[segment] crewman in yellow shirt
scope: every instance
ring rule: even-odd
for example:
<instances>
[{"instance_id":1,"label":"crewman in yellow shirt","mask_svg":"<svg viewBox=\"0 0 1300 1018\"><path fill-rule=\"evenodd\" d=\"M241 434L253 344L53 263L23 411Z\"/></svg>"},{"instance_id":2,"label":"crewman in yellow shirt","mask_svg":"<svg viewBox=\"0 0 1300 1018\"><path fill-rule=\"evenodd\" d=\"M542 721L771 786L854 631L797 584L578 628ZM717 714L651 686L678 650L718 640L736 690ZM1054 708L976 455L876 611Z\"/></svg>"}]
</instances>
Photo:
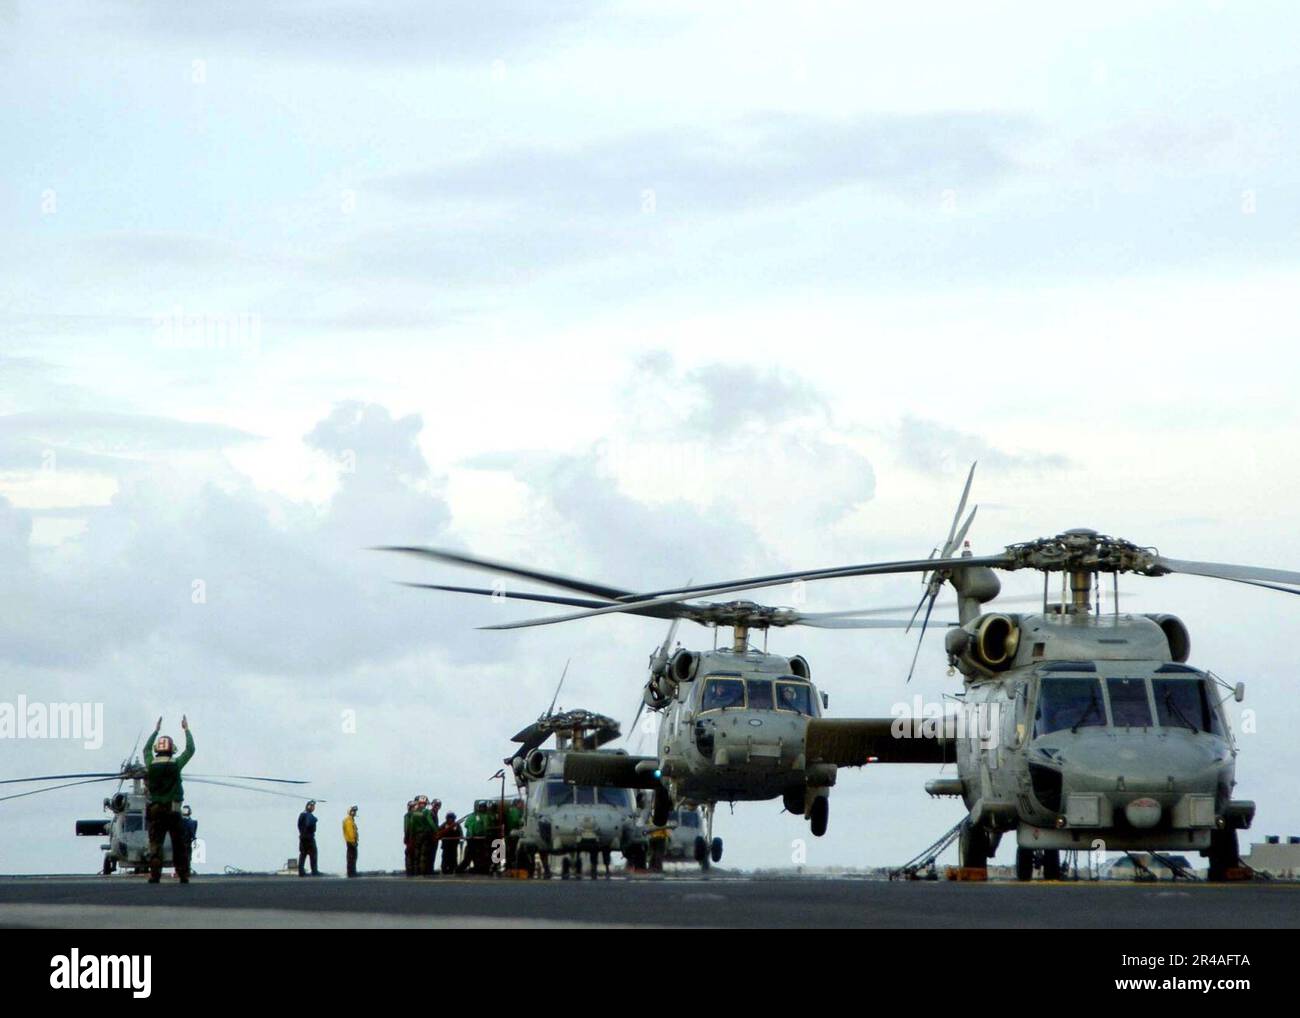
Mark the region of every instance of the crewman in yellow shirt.
<instances>
[{"instance_id":1,"label":"crewman in yellow shirt","mask_svg":"<svg viewBox=\"0 0 1300 1018\"><path fill-rule=\"evenodd\" d=\"M342 826L346 849L347 878L357 877L358 839L358 830L356 820L358 806L352 805L344 819Z\"/></svg>"}]
</instances>

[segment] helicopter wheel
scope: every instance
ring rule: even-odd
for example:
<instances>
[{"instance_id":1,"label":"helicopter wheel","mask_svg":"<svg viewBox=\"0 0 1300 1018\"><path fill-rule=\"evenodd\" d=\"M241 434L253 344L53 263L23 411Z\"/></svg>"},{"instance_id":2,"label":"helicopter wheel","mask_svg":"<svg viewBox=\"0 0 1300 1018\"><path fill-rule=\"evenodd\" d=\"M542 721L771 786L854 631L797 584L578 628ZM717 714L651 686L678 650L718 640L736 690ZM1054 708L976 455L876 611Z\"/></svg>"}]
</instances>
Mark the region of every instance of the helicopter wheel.
<instances>
[{"instance_id":1,"label":"helicopter wheel","mask_svg":"<svg viewBox=\"0 0 1300 1018\"><path fill-rule=\"evenodd\" d=\"M1015 868L1017 880L1024 882L1032 880L1034 867L1034 853L1032 849L1024 848L1017 848Z\"/></svg>"},{"instance_id":2,"label":"helicopter wheel","mask_svg":"<svg viewBox=\"0 0 1300 1018\"><path fill-rule=\"evenodd\" d=\"M1228 870L1239 865L1240 859L1237 833L1235 829L1212 832L1210 848L1208 853L1209 861L1207 880L1211 882L1222 882L1228 879Z\"/></svg>"},{"instance_id":3,"label":"helicopter wheel","mask_svg":"<svg viewBox=\"0 0 1300 1018\"><path fill-rule=\"evenodd\" d=\"M712 840L710 848L710 856L713 863L717 863L721 860L723 852L723 842L721 838L715 836Z\"/></svg>"},{"instance_id":4,"label":"helicopter wheel","mask_svg":"<svg viewBox=\"0 0 1300 1018\"><path fill-rule=\"evenodd\" d=\"M693 848L695 861L701 864L702 867L707 868L706 863L708 856L708 844L702 836L696 836Z\"/></svg>"},{"instance_id":5,"label":"helicopter wheel","mask_svg":"<svg viewBox=\"0 0 1300 1018\"><path fill-rule=\"evenodd\" d=\"M829 813L829 800L825 795L816 797L813 801L810 813L811 832L816 838L825 835L828 825Z\"/></svg>"},{"instance_id":6,"label":"helicopter wheel","mask_svg":"<svg viewBox=\"0 0 1300 1018\"><path fill-rule=\"evenodd\" d=\"M986 869L988 861L988 840L986 832L982 829L973 825L968 817L962 824L959 840L959 858L961 867L971 869Z\"/></svg>"},{"instance_id":7,"label":"helicopter wheel","mask_svg":"<svg viewBox=\"0 0 1300 1018\"><path fill-rule=\"evenodd\" d=\"M106 856L103 863L102 874L108 876L114 872L115 866L114 860L110 856Z\"/></svg>"},{"instance_id":8,"label":"helicopter wheel","mask_svg":"<svg viewBox=\"0 0 1300 1018\"><path fill-rule=\"evenodd\" d=\"M1051 849L1043 851L1043 880L1060 881L1062 874L1062 870L1059 850Z\"/></svg>"}]
</instances>

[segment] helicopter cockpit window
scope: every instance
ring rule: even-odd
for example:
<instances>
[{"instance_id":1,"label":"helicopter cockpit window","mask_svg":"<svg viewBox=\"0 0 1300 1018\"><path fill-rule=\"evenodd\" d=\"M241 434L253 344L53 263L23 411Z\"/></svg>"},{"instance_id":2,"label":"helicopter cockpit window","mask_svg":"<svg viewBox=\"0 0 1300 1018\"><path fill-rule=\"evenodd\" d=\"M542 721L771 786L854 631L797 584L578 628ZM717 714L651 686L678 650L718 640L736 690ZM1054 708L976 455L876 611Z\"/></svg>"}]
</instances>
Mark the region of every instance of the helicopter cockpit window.
<instances>
[{"instance_id":1,"label":"helicopter cockpit window","mask_svg":"<svg viewBox=\"0 0 1300 1018\"><path fill-rule=\"evenodd\" d=\"M1106 726L1106 716L1099 682L1096 678L1074 677L1044 677L1041 682L1035 721L1035 736L1063 730L1076 731L1082 727Z\"/></svg>"},{"instance_id":2,"label":"helicopter cockpit window","mask_svg":"<svg viewBox=\"0 0 1300 1018\"><path fill-rule=\"evenodd\" d=\"M700 818L698 813L691 811L685 811L680 814L680 826L688 828L700 828Z\"/></svg>"},{"instance_id":3,"label":"helicopter cockpit window","mask_svg":"<svg viewBox=\"0 0 1300 1018\"><path fill-rule=\"evenodd\" d=\"M732 707L743 707L745 703L745 689L743 681L737 678L722 678L710 677L705 680L701 707L702 711L716 710Z\"/></svg>"},{"instance_id":4,"label":"helicopter cockpit window","mask_svg":"<svg viewBox=\"0 0 1300 1018\"><path fill-rule=\"evenodd\" d=\"M1204 682L1191 677L1178 679L1153 678L1153 689L1158 717L1162 727L1183 728L1191 731L1210 732L1219 730L1218 719L1211 705Z\"/></svg>"},{"instance_id":5,"label":"helicopter cockpit window","mask_svg":"<svg viewBox=\"0 0 1300 1018\"><path fill-rule=\"evenodd\" d=\"M1151 727L1152 717L1148 699L1145 679L1138 678L1108 678L1107 685L1113 723L1115 727Z\"/></svg>"},{"instance_id":6,"label":"helicopter cockpit window","mask_svg":"<svg viewBox=\"0 0 1300 1018\"><path fill-rule=\"evenodd\" d=\"M628 789L613 787L597 787L594 789L596 796L596 801L598 805L612 806L622 810L630 810L632 806Z\"/></svg>"},{"instance_id":7,"label":"helicopter cockpit window","mask_svg":"<svg viewBox=\"0 0 1300 1018\"><path fill-rule=\"evenodd\" d=\"M554 807L574 804L576 787L561 781L547 781L547 805Z\"/></svg>"},{"instance_id":8,"label":"helicopter cockpit window","mask_svg":"<svg viewBox=\"0 0 1300 1018\"><path fill-rule=\"evenodd\" d=\"M144 818L142 814L136 813L126 813L124 819L124 832L131 832L140 831L144 829Z\"/></svg>"},{"instance_id":9,"label":"helicopter cockpit window","mask_svg":"<svg viewBox=\"0 0 1300 1018\"><path fill-rule=\"evenodd\" d=\"M748 695L748 705L750 709L774 710L772 680L747 680L746 684Z\"/></svg>"},{"instance_id":10,"label":"helicopter cockpit window","mask_svg":"<svg viewBox=\"0 0 1300 1018\"><path fill-rule=\"evenodd\" d=\"M777 682L777 708L794 711L809 716L814 716L811 687L807 683L797 682Z\"/></svg>"}]
</instances>

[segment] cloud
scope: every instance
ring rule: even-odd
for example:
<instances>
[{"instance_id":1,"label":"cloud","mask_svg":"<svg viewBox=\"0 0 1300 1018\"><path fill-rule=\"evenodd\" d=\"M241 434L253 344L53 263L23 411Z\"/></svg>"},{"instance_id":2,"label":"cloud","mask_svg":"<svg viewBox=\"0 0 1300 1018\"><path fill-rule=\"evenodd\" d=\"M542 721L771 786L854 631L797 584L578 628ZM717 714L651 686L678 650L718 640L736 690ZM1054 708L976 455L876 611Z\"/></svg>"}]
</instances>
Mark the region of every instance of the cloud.
<instances>
[{"instance_id":1,"label":"cloud","mask_svg":"<svg viewBox=\"0 0 1300 1018\"><path fill-rule=\"evenodd\" d=\"M408 202L476 201L502 203L540 218L586 214L635 218L652 202L656 215L714 214L801 202L832 189L855 186L875 187L898 196L934 195L939 188L958 186L976 192L1018 172L1017 147L1036 135L1037 127L1026 119L1001 114L951 113L912 115L866 115L836 120L794 113L769 113L738 120L717 129L682 128L637 134L568 147L519 147L466 158L422 171L381 178L376 185Z\"/></svg>"},{"instance_id":2,"label":"cloud","mask_svg":"<svg viewBox=\"0 0 1300 1018\"><path fill-rule=\"evenodd\" d=\"M925 473L948 474L959 468L964 469L977 460L985 467L997 470L1043 471L1062 470L1071 467L1071 459L1059 453L1007 452L994 446L980 436L948 427L937 422L906 414L897 428L896 450L902 462Z\"/></svg>"},{"instance_id":3,"label":"cloud","mask_svg":"<svg viewBox=\"0 0 1300 1018\"><path fill-rule=\"evenodd\" d=\"M685 372L681 381L696 390L697 403L687 414L684 424L687 429L709 436L721 438L732 436L748 427L771 428L795 419L827 415L827 406L820 393L800 377L775 369L762 370L751 365L712 363Z\"/></svg>"},{"instance_id":4,"label":"cloud","mask_svg":"<svg viewBox=\"0 0 1300 1018\"><path fill-rule=\"evenodd\" d=\"M63 410L43 412L22 412L0 416L0 470L28 471L43 470L85 470L116 474L134 467L142 458L165 453L211 452L255 440L257 436L236 428L204 422L192 422L158 416L98 411Z\"/></svg>"},{"instance_id":5,"label":"cloud","mask_svg":"<svg viewBox=\"0 0 1300 1018\"><path fill-rule=\"evenodd\" d=\"M348 402L337 407L307 436L308 445L334 458L341 470L338 488L325 510L261 493L237 475L213 484L206 472L168 461L123 478L109 505L88 516L85 531L54 549L34 549L29 543L32 516L0 500L0 551L8 567L0 579L0 602L13 607L0 618L0 657L14 664L48 667L92 666L111 657L139 655L149 646L173 646L181 654L200 654L214 671L232 668L275 673L346 672L351 666L408 653L427 641L428 607L406 599L393 608L394 594L376 556L362 549L386 541L433 541L445 528L450 515L415 441L422 425L418 417L393 418L381 407ZM152 418L122 430L128 437L204 446L231 438L224 428L165 428Z\"/></svg>"},{"instance_id":6,"label":"cloud","mask_svg":"<svg viewBox=\"0 0 1300 1018\"><path fill-rule=\"evenodd\" d=\"M378 7L354 0L232 0L218 9L178 6L139 7L123 3L103 22L117 32L157 36L183 43L200 53L203 47L223 45L256 52L274 52L317 60L357 62L430 61L461 63L524 54L535 46L555 42L596 15L604 3L573 0L543 4L522 0L485 0L469 7L446 0L401 0Z\"/></svg>"}]
</instances>

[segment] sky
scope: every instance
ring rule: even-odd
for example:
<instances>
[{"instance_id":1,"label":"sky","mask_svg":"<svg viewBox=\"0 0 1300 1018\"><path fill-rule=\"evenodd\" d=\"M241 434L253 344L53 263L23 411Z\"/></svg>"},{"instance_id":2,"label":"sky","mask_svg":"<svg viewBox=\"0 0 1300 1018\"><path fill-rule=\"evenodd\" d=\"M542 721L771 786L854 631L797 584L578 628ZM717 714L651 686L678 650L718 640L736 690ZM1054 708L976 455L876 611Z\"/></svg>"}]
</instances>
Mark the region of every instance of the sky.
<instances>
[{"instance_id":1,"label":"sky","mask_svg":"<svg viewBox=\"0 0 1300 1018\"><path fill-rule=\"evenodd\" d=\"M505 634L475 628L531 611L402 587L393 580L478 584L482 576L368 551L377 544L438 544L639 590L831 564L923 556L944 537L969 464L978 459L976 552L1085 525L1179 557L1300 568L1295 291L1300 280L1296 11L1282 3L1099 4L1067 13L1030 4L502 3L233 2L221 5L9 2L0 19L0 700L102 704L104 742L0 739L0 776L114 769L161 714L171 735L187 713L197 740L194 773L300 776L321 802L323 868L342 869L341 817L359 805L362 867L400 867L403 804L422 791L461 811L488 793L512 735L544 710L568 661L562 703L631 720L661 623L619 616ZM1300 834L1294 667L1300 605L1287 595L1195 578L1125 579L1126 609L1177 612L1192 629L1192 661L1247 689L1237 794L1259 805L1254 836ZM789 866L801 840L810 867L901 864L960 817L960 805L923 794L932 767L842 770L825 839L771 802L718 808L728 866ZM934 703L960 689L930 636L908 685L912 639L900 633L783 630L769 649L806 656L835 716L882 716L917 696ZM211 870L276 868L295 851L298 801L197 785L188 789ZM73 820L97 816L105 788L88 786L0 803L0 872L91 872L99 840L73 838ZM810 585L810 611L908 603L920 596L916 578L863 578ZM710 631L683 626L685 645L710 646ZM1008 593L1037 590L1036 577L1013 575Z\"/></svg>"}]
</instances>

